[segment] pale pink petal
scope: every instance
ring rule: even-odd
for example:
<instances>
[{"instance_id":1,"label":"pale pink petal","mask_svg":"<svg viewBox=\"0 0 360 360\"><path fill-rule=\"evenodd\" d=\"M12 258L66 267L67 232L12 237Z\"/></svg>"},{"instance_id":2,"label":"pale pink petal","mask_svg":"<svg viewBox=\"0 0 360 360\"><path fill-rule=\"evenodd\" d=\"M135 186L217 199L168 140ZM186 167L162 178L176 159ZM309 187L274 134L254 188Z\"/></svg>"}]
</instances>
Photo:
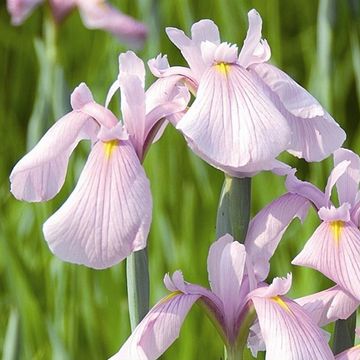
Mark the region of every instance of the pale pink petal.
<instances>
[{"instance_id":1,"label":"pale pink petal","mask_svg":"<svg viewBox=\"0 0 360 360\"><path fill-rule=\"evenodd\" d=\"M288 273L286 277L282 278L278 277L273 279L272 283L269 285L261 286L254 290L249 294L248 293L248 298L252 299L254 297L268 298L272 298L280 295L284 295L290 290L292 282L292 274Z\"/></svg>"},{"instance_id":2,"label":"pale pink petal","mask_svg":"<svg viewBox=\"0 0 360 360\"><path fill-rule=\"evenodd\" d=\"M141 159L142 157L143 144L145 135L145 92L140 79L135 75L126 74L120 73L119 79L121 90L121 110L125 125L133 143L139 158Z\"/></svg>"},{"instance_id":3,"label":"pale pink petal","mask_svg":"<svg viewBox=\"0 0 360 360\"><path fill-rule=\"evenodd\" d=\"M319 271L342 287L355 297L360 300L360 230L352 223L341 220L324 221L316 230L303 249L292 262L292 264L310 267Z\"/></svg>"},{"instance_id":4,"label":"pale pink petal","mask_svg":"<svg viewBox=\"0 0 360 360\"><path fill-rule=\"evenodd\" d=\"M60 190L65 180L68 161L72 152L80 140L93 138L98 125L86 114L79 111L72 111L57 121L46 133L35 147L16 164L10 176L11 187L11 191L17 199L34 202L45 201L54 197Z\"/></svg>"},{"instance_id":5,"label":"pale pink petal","mask_svg":"<svg viewBox=\"0 0 360 360\"><path fill-rule=\"evenodd\" d=\"M307 199L312 202L317 209L319 209L327 204L327 202L325 198L325 194L312 184L311 183L299 180L295 175L296 169L288 174L286 181L286 186L287 190L291 193L297 194Z\"/></svg>"},{"instance_id":6,"label":"pale pink petal","mask_svg":"<svg viewBox=\"0 0 360 360\"><path fill-rule=\"evenodd\" d=\"M220 294L221 284L221 272L220 268L221 258L224 250L227 245L232 243L234 240L232 236L228 234L226 234L213 243L210 247L207 262L207 268L210 287L215 294Z\"/></svg>"},{"instance_id":7,"label":"pale pink petal","mask_svg":"<svg viewBox=\"0 0 360 360\"><path fill-rule=\"evenodd\" d=\"M326 360L335 359L323 334L306 312L296 303L282 296L266 297L261 297L253 296L252 299L258 318L262 336L266 347L266 359L271 360L277 360L281 359L292 360L302 360L307 359Z\"/></svg>"},{"instance_id":8,"label":"pale pink petal","mask_svg":"<svg viewBox=\"0 0 360 360\"><path fill-rule=\"evenodd\" d=\"M131 51L127 51L126 53L123 53L119 55L119 73L122 74L126 74L133 75L137 76L140 80L143 88L145 87L145 67L143 62L135 53Z\"/></svg>"},{"instance_id":9,"label":"pale pink petal","mask_svg":"<svg viewBox=\"0 0 360 360\"><path fill-rule=\"evenodd\" d=\"M76 6L77 0L49 0L52 11L53 14L57 22L61 22L68 13Z\"/></svg>"},{"instance_id":10,"label":"pale pink petal","mask_svg":"<svg viewBox=\"0 0 360 360\"><path fill-rule=\"evenodd\" d=\"M252 73L256 73L268 87L273 94L273 100L277 105L282 114L286 117L292 130L293 134L288 151L297 157L301 157L308 161L320 161L329 155L341 146L346 137L345 133L334 120L309 93L283 72L270 64L262 63L250 67Z\"/></svg>"},{"instance_id":11,"label":"pale pink petal","mask_svg":"<svg viewBox=\"0 0 360 360\"><path fill-rule=\"evenodd\" d=\"M304 118L314 118L318 116L324 116L325 114L323 107L319 104L317 100L302 87L298 84L284 72L270 64L264 63L262 64L257 64L251 67L252 70L256 72L275 94L276 93L286 109L292 114L297 117Z\"/></svg>"},{"instance_id":12,"label":"pale pink petal","mask_svg":"<svg viewBox=\"0 0 360 360\"><path fill-rule=\"evenodd\" d=\"M103 0L77 0L77 2L81 16L85 26L91 29L100 29L108 31L123 41L125 41L137 46L141 45L144 41L147 35L147 29L145 25L122 13Z\"/></svg>"},{"instance_id":13,"label":"pale pink petal","mask_svg":"<svg viewBox=\"0 0 360 360\"><path fill-rule=\"evenodd\" d=\"M182 294L178 292L174 292L161 300L155 305L135 329L132 334L121 348L118 353L111 357L111 360L153 360L158 359L173 342L178 338L183 321L194 303L199 299L200 295L192 295Z\"/></svg>"},{"instance_id":14,"label":"pale pink petal","mask_svg":"<svg viewBox=\"0 0 360 360\"><path fill-rule=\"evenodd\" d=\"M252 64L265 62L269 60L271 55L270 49L266 41L261 41L262 20L256 9L251 9L248 14L249 26L246 38L245 38L243 46L239 55L238 62L245 68Z\"/></svg>"},{"instance_id":15,"label":"pale pink petal","mask_svg":"<svg viewBox=\"0 0 360 360\"><path fill-rule=\"evenodd\" d=\"M186 36L183 31L173 28L166 28L166 32L170 40L180 49L182 54L189 65L193 73L193 76L199 81L203 72L207 68L202 57L201 48L201 43L207 41L211 42L219 46L220 42L220 38L217 26L210 20L202 20L192 25L192 39Z\"/></svg>"},{"instance_id":16,"label":"pale pink petal","mask_svg":"<svg viewBox=\"0 0 360 360\"><path fill-rule=\"evenodd\" d=\"M346 319L356 310L360 303L357 299L337 285L331 288L311 295L296 299L295 300L311 317L315 323L316 323L320 326L324 326L339 319Z\"/></svg>"},{"instance_id":17,"label":"pale pink petal","mask_svg":"<svg viewBox=\"0 0 360 360\"><path fill-rule=\"evenodd\" d=\"M7 0L7 9L11 16L11 20L13 25L19 25L24 22L36 6L37 6L42 2L45 0Z\"/></svg>"},{"instance_id":18,"label":"pale pink petal","mask_svg":"<svg viewBox=\"0 0 360 360\"><path fill-rule=\"evenodd\" d=\"M335 357L336 360L359 360L360 358L360 344L349 349L344 351L337 355Z\"/></svg>"},{"instance_id":19,"label":"pale pink petal","mask_svg":"<svg viewBox=\"0 0 360 360\"><path fill-rule=\"evenodd\" d=\"M246 250L252 261L256 276L259 281L265 280L268 275L270 267L269 262L275 251L283 235L291 221L297 217L302 221L306 215L310 204L308 200L298 195L289 193L282 196L264 208L251 220L245 242Z\"/></svg>"},{"instance_id":20,"label":"pale pink petal","mask_svg":"<svg viewBox=\"0 0 360 360\"><path fill-rule=\"evenodd\" d=\"M46 221L43 227L44 235L49 244L50 249L63 260L84 265L95 268L104 268L112 266L128 256L131 252L139 250L145 247L150 225L152 203L149 182L132 145L127 141L114 141L106 142L98 141L92 150L75 189L61 208Z\"/></svg>"},{"instance_id":21,"label":"pale pink petal","mask_svg":"<svg viewBox=\"0 0 360 360\"><path fill-rule=\"evenodd\" d=\"M340 203L347 202L352 205L355 203L358 191L360 179L360 159L358 155L351 151L346 149L340 149L334 151L334 167L345 160L350 161L350 163L345 172L343 176L338 179L336 185Z\"/></svg>"},{"instance_id":22,"label":"pale pink petal","mask_svg":"<svg viewBox=\"0 0 360 360\"><path fill-rule=\"evenodd\" d=\"M177 128L183 132L193 150L199 155L207 160L216 167L238 171L252 171L257 164L263 164L274 159L277 155L287 147L290 139L290 131L284 118L262 91L256 80L245 70L239 66L220 64L209 68L203 76L198 91L196 99L182 120L177 124Z\"/></svg>"},{"instance_id":23,"label":"pale pink petal","mask_svg":"<svg viewBox=\"0 0 360 360\"><path fill-rule=\"evenodd\" d=\"M333 187L337 182L345 173L350 164L350 161L346 160L344 160L336 165L332 170L330 174L326 185L325 192L325 199L327 202L326 206L330 204L330 199Z\"/></svg>"}]
</instances>

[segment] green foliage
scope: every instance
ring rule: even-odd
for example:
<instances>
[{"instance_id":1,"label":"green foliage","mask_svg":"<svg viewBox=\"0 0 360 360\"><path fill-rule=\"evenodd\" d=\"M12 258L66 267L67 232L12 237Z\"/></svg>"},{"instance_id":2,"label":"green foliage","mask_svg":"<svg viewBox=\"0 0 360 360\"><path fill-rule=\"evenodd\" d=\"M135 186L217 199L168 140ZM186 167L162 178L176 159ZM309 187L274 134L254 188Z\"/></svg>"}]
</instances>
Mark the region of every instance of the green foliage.
<instances>
[{"instance_id":1,"label":"green foliage","mask_svg":"<svg viewBox=\"0 0 360 360\"><path fill-rule=\"evenodd\" d=\"M41 233L42 222L62 203L73 187L85 161L87 146L75 151L64 188L56 199L44 204L19 203L9 193L8 176L13 165L55 120L68 110L69 91L83 80L91 87L98 102L103 102L108 88L117 75L118 53L127 49L108 34L84 29L77 11L73 13L59 29L55 55L50 51L53 44L45 25L45 10L39 7L21 27L10 27L10 20L3 2L0 6L0 151L2 155L0 166L0 351L4 360L27 359L104 359L117 351L129 334L130 328L127 307L124 263L102 272L61 262L50 253ZM165 26L177 26L188 32L192 23L202 18L211 18L218 24L223 39L241 45L247 29L247 11L254 7L261 13L264 24L263 35L272 47L272 61L316 95L348 133L347 147L360 151L359 121L360 117L360 9L357 1L322 0L318 1L236 0L191 1L187 0L121 0L112 2L124 11L148 24L151 33L144 49L139 53L145 61L161 52L168 54L170 64L185 64L179 52L165 36ZM145 163L154 199L153 222L149 240L151 305L166 293L162 280L164 273L182 269L186 280L207 286L206 258L209 246L215 239L216 212L223 176L191 153L180 134L169 126L162 139L151 148ZM296 221L289 229L272 261L271 276L283 276L291 270L295 276L292 296L301 296L328 287L331 283L315 271L293 267L290 263L318 224L316 216L310 216L303 226ZM196 307L185 322L180 338L162 358L167 359L221 359L223 351L221 341L204 314ZM252 189L252 214L284 191L283 179L271 174L260 174L254 178ZM331 166L331 161L309 165L285 155L290 164L298 167L301 176L323 187ZM115 101L113 108L119 108Z\"/></svg>"}]
</instances>

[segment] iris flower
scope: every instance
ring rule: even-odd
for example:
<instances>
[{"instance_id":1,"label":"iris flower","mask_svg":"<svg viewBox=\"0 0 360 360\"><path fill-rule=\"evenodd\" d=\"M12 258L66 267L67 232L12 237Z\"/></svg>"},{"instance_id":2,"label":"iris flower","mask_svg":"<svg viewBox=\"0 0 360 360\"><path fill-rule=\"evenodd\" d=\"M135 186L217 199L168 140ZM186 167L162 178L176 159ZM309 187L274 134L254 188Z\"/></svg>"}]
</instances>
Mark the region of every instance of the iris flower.
<instances>
[{"instance_id":1,"label":"iris flower","mask_svg":"<svg viewBox=\"0 0 360 360\"><path fill-rule=\"evenodd\" d=\"M294 172L288 175L286 185L289 192L273 202L261 211L265 219L269 214L284 232L293 218L298 217L302 219L306 216L309 205L313 206L318 213L321 223L307 242L304 248L291 263L313 268L318 270L360 301L360 195L359 191L360 173L360 157L349 150L339 149L334 152L334 167L328 179L324 193L310 183L301 181L296 178ZM268 261L274 252L282 236L266 237L266 230L273 223L267 224L265 220L263 224L251 230L259 234L246 243L247 248L254 261L255 272L259 274L266 274L266 270L269 266ZM339 206L335 206L331 199L332 188L336 185L339 202Z\"/></svg>"},{"instance_id":2,"label":"iris flower","mask_svg":"<svg viewBox=\"0 0 360 360\"><path fill-rule=\"evenodd\" d=\"M90 29L100 29L105 30L120 38L121 40L136 44L139 44L145 40L147 33L146 27L141 23L122 13L110 5L104 0L48 0L55 19L58 22L62 21L65 16L75 7L79 9L81 17L85 26ZM7 7L12 19L12 25L19 25L24 22L36 6L45 1L43 0L7 0Z\"/></svg>"},{"instance_id":3,"label":"iris flower","mask_svg":"<svg viewBox=\"0 0 360 360\"><path fill-rule=\"evenodd\" d=\"M234 176L247 176L261 170L273 169L282 165L274 159L284 150L308 161L320 161L342 145L345 138L345 133L317 101L314 97L278 68L268 63L271 55L270 48L267 42L261 38L262 22L261 17L254 9L248 13L249 29L239 56L237 46L221 42L217 26L210 20L202 20L194 24L191 29L192 37L187 37L182 30L167 27L166 32L170 39L181 51L189 67L169 67L166 58L159 56L148 63L152 71L158 77L179 76L196 95L195 100L185 115L176 125L186 138L190 147L201 157L214 166Z\"/></svg>"},{"instance_id":4,"label":"iris flower","mask_svg":"<svg viewBox=\"0 0 360 360\"><path fill-rule=\"evenodd\" d=\"M10 176L11 191L17 199L36 202L49 200L57 194L64 183L69 157L79 142L84 139L91 139L93 145L90 154L76 186L69 198L44 224L43 232L51 250L63 260L96 268L106 268L122 260L132 252L145 247L151 221L152 202L149 183L142 166L142 161L164 118L187 107L182 92L175 89L170 93L162 84L155 83L145 94L144 88L145 70L143 62L131 51L119 56L120 70L118 81L122 92L121 102L123 122L119 122L111 111L95 102L88 87L83 83L75 89L71 96L72 111L57 121L30 152L16 164Z\"/></svg>"},{"instance_id":5,"label":"iris flower","mask_svg":"<svg viewBox=\"0 0 360 360\"><path fill-rule=\"evenodd\" d=\"M230 235L225 235L214 243L210 248L208 259L208 271L211 290L184 281L182 273L177 270L172 277L166 275L164 279L165 286L172 293L158 302L150 311L137 327L119 351L110 360L123 360L127 359L138 360L150 360L157 359L178 337L182 324L192 305L198 302L206 308L207 312L216 326L227 347L229 356L234 355L242 348L247 340L248 330L256 314L261 335L265 343L267 354L267 359L324 359L328 360L334 358L325 338L320 330L300 305L285 296L291 285L291 274L284 278L275 278L270 286L263 283L258 283L250 267L244 245L234 241Z\"/></svg>"}]
</instances>

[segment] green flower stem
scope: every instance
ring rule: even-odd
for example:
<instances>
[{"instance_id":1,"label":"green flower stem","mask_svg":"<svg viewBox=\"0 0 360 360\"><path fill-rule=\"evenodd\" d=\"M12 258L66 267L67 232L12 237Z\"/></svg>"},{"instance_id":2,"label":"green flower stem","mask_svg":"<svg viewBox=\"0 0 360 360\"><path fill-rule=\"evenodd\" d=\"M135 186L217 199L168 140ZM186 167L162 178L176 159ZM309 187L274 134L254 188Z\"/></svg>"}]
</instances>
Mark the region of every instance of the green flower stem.
<instances>
[{"instance_id":1,"label":"green flower stem","mask_svg":"<svg viewBox=\"0 0 360 360\"><path fill-rule=\"evenodd\" d=\"M251 178L233 178L225 174L225 178L222 190L217 214L216 233L217 239L227 233L233 236L235 240L239 241L240 243L244 243L250 218L251 198Z\"/></svg>"},{"instance_id":2,"label":"green flower stem","mask_svg":"<svg viewBox=\"0 0 360 360\"><path fill-rule=\"evenodd\" d=\"M217 214L216 229L216 240L227 233L233 236L235 240L244 243L246 236L250 219L251 199L251 178L235 178L225 175L225 178L221 193ZM243 360L243 350L246 343L242 338L233 345L227 344L225 351L225 359L230 360ZM248 324L247 332L251 323ZM243 337L246 335L242 333Z\"/></svg>"},{"instance_id":3,"label":"green flower stem","mask_svg":"<svg viewBox=\"0 0 360 360\"><path fill-rule=\"evenodd\" d=\"M147 313L149 309L149 278L148 265L147 248L133 253L127 258L127 278L128 300L130 319L132 332L137 325L144 317Z\"/></svg>"},{"instance_id":4,"label":"green flower stem","mask_svg":"<svg viewBox=\"0 0 360 360\"><path fill-rule=\"evenodd\" d=\"M356 317L356 310L348 319L344 320L337 320L335 323L334 338L333 347L333 351L335 355L349 348L354 346L355 337Z\"/></svg>"}]
</instances>

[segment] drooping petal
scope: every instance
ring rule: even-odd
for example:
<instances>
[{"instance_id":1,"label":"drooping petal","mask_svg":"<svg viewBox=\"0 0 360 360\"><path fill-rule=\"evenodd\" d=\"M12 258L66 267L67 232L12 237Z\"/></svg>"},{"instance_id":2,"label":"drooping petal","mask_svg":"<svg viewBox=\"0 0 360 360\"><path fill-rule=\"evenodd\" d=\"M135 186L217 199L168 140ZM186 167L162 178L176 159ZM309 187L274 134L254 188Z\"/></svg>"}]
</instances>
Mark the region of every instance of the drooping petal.
<instances>
[{"instance_id":1,"label":"drooping petal","mask_svg":"<svg viewBox=\"0 0 360 360\"><path fill-rule=\"evenodd\" d=\"M302 221L306 216L310 204L308 200L298 195L289 193L282 196L264 208L251 220L245 242L246 250L252 261L255 273L258 281L263 281L268 275L270 266L269 262L290 222L297 217Z\"/></svg>"},{"instance_id":2,"label":"drooping petal","mask_svg":"<svg viewBox=\"0 0 360 360\"><path fill-rule=\"evenodd\" d=\"M44 0L7 0L7 9L11 16L12 25L21 25L26 19L28 17L35 7L39 5Z\"/></svg>"},{"instance_id":3,"label":"drooping petal","mask_svg":"<svg viewBox=\"0 0 360 360\"><path fill-rule=\"evenodd\" d=\"M77 0L80 13L85 26L91 29L100 29L105 30L111 33L122 41L128 42L135 46L141 46L147 35L147 29L145 25L122 13L103 0Z\"/></svg>"},{"instance_id":4,"label":"drooping petal","mask_svg":"<svg viewBox=\"0 0 360 360\"><path fill-rule=\"evenodd\" d=\"M319 271L342 287L360 301L360 230L350 221L345 221L341 219L336 220L331 217L331 208L326 215L323 210L322 216L327 215L327 220L322 223L316 230L303 249L292 262L292 264L310 267Z\"/></svg>"},{"instance_id":5,"label":"drooping petal","mask_svg":"<svg viewBox=\"0 0 360 360\"><path fill-rule=\"evenodd\" d=\"M152 203L149 182L141 165L133 147L130 142L113 140L109 142L98 141L92 150L75 189L61 208L46 221L43 227L44 235L52 252L63 260L84 265L95 268L104 268L112 266L128 256L131 252L139 250L145 247L150 225Z\"/></svg>"},{"instance_id":6,"label":"drooping petal","mask_svg":"<svg viewBox=\"0 0 360 360\"><path fill-rule=\"evenodd\" d=\"M233 171L253 171L256 165L266 163L272 160L287 147L290 137L290 133L286 121L275 107L262 91L256 80L251 77L247 71L236 65L231 65L222 63L209 68L203 76L198 91L196 99L182 120L177 124L177 128L183 132L193 150L199 155L216 167L223 169L229 169Z\"/></svg>"},{"instance_id":7,"label":"drooping petal","mask_svg":"<svg viewBox=\"0 0 360 360\"><path fill-rule=\"evenodd\" d=\"M310 315L314 322L320 326L324 326L339 319L346 319L356 310L360 303L357 299L337 285L329 289L294 300Z\"/></svg>"},{"instance_id":8,"label":"drooping petal","mask_svg":"<svg viewBox=\"0 0 360 360\"><path fill-rule=\"evenodd\" d=\"M292 130L293 134L288 151L294 155L303 158L308 161L320 161L325 158L341 146L346 137L345 133L334 120L309 93L286 74L274 66L264 63L251 66L251 72L255 72L269 88L273 92L274 102L278 102L278 108L288 120Z\"/></svg>"},{"instance_id":9,"label":"drooping petal","mask_svg":"<svg viewBox=\"0 0 360 360\"><path fill-rule=\"evenodd\" d=\"M262 20L258 12L254 9L251 9L248 14L249 26L245 40L238 59L239 64L246 68L251 64L260 63L270 60L271 53L270 49L266 42L261 42Z\"/></svg>"},{"instance_id":10,"label":"drooping petal","mask_svg":"<svg viewBox=\"0 0 360 360\"><path fill-rule=\"evenodd\" d=\"M355 203L358 191L360 179L360 159L358 155L351 151L346 149L341 148L334 152L334 167L345 160L350 162L343 176L338 179L336 185L340 203L346 202L352 205Z\"/></svg>"},{"instance_id":11,"label":"drooping petal","mask_svg":"<svg viewBox=\"0 0 360 360\"><path fill-rule=\"evenodd\" d=\"M337 355L335 357L336 360L359 360L360 358L360 345L356 345L356 346L344 351Z\"/></svg>"},{"instance_id":12,"label":"drooping petal","mask_svg":"<svg viewBox=\"0 0 360 360\"><path fill-rule=\"evenodd\" d=\"M132 334L121 348L118 353L111 357L111 360L154 360L160 357L171 344L178 338L183 321L194 303L199 299L200 295L189 295L176 292L173 293L159 301L150 311L135 329Z\"/></svg>"},{"instance_id":13,"label":"drooping petal","mask_svg":"<svg viewBox=\"0 0 360 360\"><path fill-rule=\"evenodd\" d=\"M61 22L76 5L76 0L49 0L53 15L58 23Z\"/></svg>"},{"instance_id":14,"label":"drooping petal","mask_svg":"<svg viewBox=\"0 0 360 360\"><path fill-rule=\"evenodd\" d=\"M327 204L326 195L311 183L299 180L295 175L295 170L289 173L286 179L286 186L287 190L291 193L297 194L311 201L316 208L319 209Z\"/></svg>"},{"instance_id":15,"label":"drooping petal","mask_svg":"<svg viewBox=\"0 0 360 360\"><path fill-rule=\"evenodd\" d=\"M271 360L285 359L290 360L300 360L309 359L326 360L335 359L321 330L298 304L283 296L284 291L288 290L289 284L289 279L279 280L275 287L270 291L265 288L259 288L249 295L254 305L257 314L262 336L266 347L266 359Z\"/></svg>"},{"instance_id":16,"label":"drooping petal","mask_svg":"<svg viewBox=\"0 0 360 360\"><path fill-rule=\"evenodd\" d=\"M186 36L183 31L173 28L166 28L166 32L170 40L180 49L183 56L189 65L193 73L198 82L206 67L206 66L202 57L201 48L201 43L207 41L211 42L217 45L220 45L220 38L218 29L214 22L206 19L198 22L193 25L191 30L192 34L192 39Z\"/></svg>"},{"instance_id":17,"label":"drooping petal","mask_svg":"<svg viewBox=\"0 0 360 360\"><path fill-rule=\"evenodd\" d=\"M17 199L34 202L45 201L54 197L60 190L65 180L66 172L69 158L72 152L80 140L92 138L95 130L98 126L88 115L78 111L72 111L57 121L46 133L35 147L16 164L10 176L11 187L11 191Z\"/></svg>"}]
</instances>

